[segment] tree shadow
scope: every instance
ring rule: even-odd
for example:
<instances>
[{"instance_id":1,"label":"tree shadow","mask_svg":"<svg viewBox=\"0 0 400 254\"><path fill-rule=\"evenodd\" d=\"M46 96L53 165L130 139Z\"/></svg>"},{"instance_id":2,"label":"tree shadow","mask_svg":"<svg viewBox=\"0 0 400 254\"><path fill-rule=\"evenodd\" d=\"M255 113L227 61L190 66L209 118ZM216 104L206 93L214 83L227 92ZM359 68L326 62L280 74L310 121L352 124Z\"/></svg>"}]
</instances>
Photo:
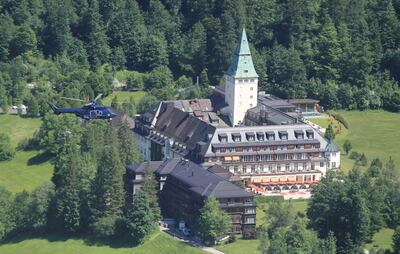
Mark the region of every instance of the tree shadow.
<instances>
[{"instance_id":1,"label":"tree shadow","mask_svg":"<svg viewBox=\"0 0 400 254\"><path fill-rule=\"evenodd\" d=\"M49 242L64 242L70 240L83 240L84 244L88 246L99 246L97 247L106 246L117 249L120 248L130 248L139 246L134 244L126 237L117 237L109 239L99 239L89 235L91 233L83 234L84 233L76 234L49 233L26 233L22 234L19 234L8 238L1 242L1 244L16 244L22 242L26 240L32 240L34 239L45 240Z\"/></svg>"},{"instance_id":2,"label":"tree shadow","mask_svg":"<svg viewBox=\"0 0 400 254\"><path fill-rule=\"evenodd\" d=\"M52 159L53 158L50 153L46 152L45 152L38 154L28 159L30 160L27 161L27 165L31 166L32 165L38 165L46 162Z\"/></svg>"}]
</instances>

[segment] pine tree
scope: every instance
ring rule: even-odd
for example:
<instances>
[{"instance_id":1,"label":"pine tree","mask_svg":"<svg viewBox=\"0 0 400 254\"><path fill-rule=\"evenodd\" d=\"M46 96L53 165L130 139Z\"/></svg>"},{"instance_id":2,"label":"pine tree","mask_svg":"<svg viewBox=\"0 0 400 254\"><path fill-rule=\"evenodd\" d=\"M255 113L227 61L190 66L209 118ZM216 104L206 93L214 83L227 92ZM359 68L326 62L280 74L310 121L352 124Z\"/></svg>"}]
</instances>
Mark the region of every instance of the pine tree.
<instances>
[{"instance_id":1,"label":"pine tree","mask_svg":"<svg viewBox=\"0 0 400 254\"><path fill-rule=\"evenodd\" d=\"M138 163L142 159L135 145L135 141L133 137L132 132L129 128L129 127L126 121L124 121L119 127L117 135L118 135L119 151L119 155L121 159L123 166L127 166L133 163Z\"/></svg>"},{"instance_id":2,"label":"pine tree","mask_svg":"<svg viewBox=\"0 0 400 254\"><path fill-rule=\"evenodd\" d=\"M103 217L117 217L122 215L122 210L124 203L123 180L123 173L124 167L119 156L117 144L117 137L115 132L111 126L109 126L104 134L106 138L105 143L99 158L100 163L98 165L96 174L92 186L90 204L90 208L92 216L90 220L94 223Z\"/></svg>"},{"instance_id":3,"label":"pine tree","mask_svg":"<svg viewBox=\"0 0 400 254\"><path fill-rule=\"evenodd\" d=\"M81 202L79 194L80 187L80 171L82 170L82 166L78 149L76 143L76 138L67 133L66 134L62 150L58 156L57 156L53 179L56 189L57 217L59 220L63 229L68 232L76 232L81 229L80 220L81 222L80 213L80 208Z\"/></svg>"},{"instance_id":4,"label":"pine tree","mask_svg":"<svg viewBox=\"0 0 400 254\"><path fill-rule=\"evenodd\" d=\"M14 229L13 216L13 212L12 208L13 200L12 194L4 188L5 187L0 186L0 240L4 239L7 235L8 234Z\"/></svg>"},{"instance_id":5,"label":"pine tree","mask_svg":"<svg viewBox=\"0 0 400 254\"><path fill-rule=\"evenodd\" d=\"M145 174L144 179L142 187L143 190L146 194L149 204L149 206L152 212L153 216L153 217L156 222L161 219L160 209L158 201L158 189L159 189L157 181L155 178L154 173L149 162L146 163Z\"/></svg>"},{"instance_id":6,"label":"pine tree","mask_svg":"<svg viewBox=\"0 0 400 254\"><path fill-rule=\"evenodd\" d=\"M393 247L394 253L400 253L400 226L395 230L395 234L394 232L392 239L393 243Z\"/></svg>"},{"instance_id":7,"label":"pine tree","mask_svg":"<svg viewBox=\"0 0 400 254\"><path fill-rule=\"evenodd\" d=\"M349 153L352 148L351 142L348 140L346 140L343 145L343 148L347 155Z\"/></svg>"},{"instance_id":8,"label":"pine tree","mask_svg":"<svg viewBox=\"0 0 400 254\"><path fill-rule=\"evenodd\" d=\"M331 124L329 124L329 125L325 132L324 137L329 140L331 141L334 140L336 134L335 133Z\"/></svg>"},{"instance_id":9,"label":"pine tree","mask_svg":"<svg viewBox=\"0 0 400 254\"><path fill-rule=\"evenodd\" d=\"M96 70L102 64L107 62L110 53L110 49L107 41L107 37L104 31L104 26L100 17L98 1L96 0L90 0L89 3L88 13L86 14L85 21L85 30L87 34L86 36L88 57L89 61L91 65L92 69Z\"/></svg>"},{"instance_id":10,"label":"pine tree","mask_svg":"<svg viewBox=\"0 0 400 254\"><path fill-rule=\"evenodd\" d=\"M156 229L157 225L152 213L146 193L141 189L135 194L132 208L128 210L126 218L126 222L129 233L132 238L136 244L143 243L147 236L151 233Z\"/></svg>"}]
</instances>

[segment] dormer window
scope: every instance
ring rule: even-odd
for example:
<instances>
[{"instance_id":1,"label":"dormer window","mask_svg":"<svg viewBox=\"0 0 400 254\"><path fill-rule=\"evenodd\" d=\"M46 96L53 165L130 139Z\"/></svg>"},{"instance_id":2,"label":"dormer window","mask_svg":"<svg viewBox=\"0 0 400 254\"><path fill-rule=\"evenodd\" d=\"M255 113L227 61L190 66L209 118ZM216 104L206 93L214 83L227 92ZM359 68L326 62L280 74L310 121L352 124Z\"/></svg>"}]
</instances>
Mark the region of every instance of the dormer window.
<instances>
[{"instance_id":1,"label":"dormer window","mask_svg":"<svg viewBox=\"0 0 400 254\"><path fill-rule=\"evenodd\" d=\"M258 141L264 141L264 133L262 132L258 132L256 133Z\"/></svg>"},{"instance_id":2,"label":"dormer window","mask_svg":"<svg viewBox=\"0 0 400 254\"><path fill-rule=\"evenodd\" d=\"M304 139L304 132L301 130L295 130L294 132L296 139Z\"/></svg>"},{"instance_id":3,"label":"dormer window","mask_svg":"<svg viewBox=\"0 0 400 254\"><path fill-rule=\"evenodd\" d=\"M248 132L247 131L246 136L247 141L255 141L255 134L252 132Z\"/></svg>"},{"instance_id":4,"label":"dormer window","mask_svg":"<svg viewBox=\"0 0 400 254\"><path fill-rule=\"evenodd\" d=\"M272 131L268 131L267 133L266 131L266 136L267 140L275 140L275 133Z\"/></svg>"},{"instance_id":5,"label":"dormer window","mask_svg":"<svg viewBox=\"0 0 400 254\"><path fill-rule=\"evenodd\" d=\"M232 140L235 142L240 142L241 141L241 137L240 133L232 133Z\"/></svg>"},{"instance_id":6,"label":"dormer window","mask_svg":"<svg viewBox=\"0 0 400 254\"><path fill-rule=\"evenodd\" d=\"M309 129L307 131L306 129L306 134L308 139L313 139L314 138L314 134L313 130Z\"/></svg>"},{"instance_id":7,"label":"dormer window","mask_svg":"<svg viewBox=\"0 0 400 254\"><path fill-rule=\"evenodd\" d=\"M219 134L218 133L218 138L221 143L226 143L228 141L228 137L227 134L223 133Z\"/></svg>"},{"instance_id":8,"label":"dormer window","mask_svg":"<svg viewBox=\"0 0 400 254\"><path fill-rule=\"evenodd\" d=\"M287 131L279 131L279 138L282 140L287 140L288 139L288 135Z\"/></svg>"}]
</instances>

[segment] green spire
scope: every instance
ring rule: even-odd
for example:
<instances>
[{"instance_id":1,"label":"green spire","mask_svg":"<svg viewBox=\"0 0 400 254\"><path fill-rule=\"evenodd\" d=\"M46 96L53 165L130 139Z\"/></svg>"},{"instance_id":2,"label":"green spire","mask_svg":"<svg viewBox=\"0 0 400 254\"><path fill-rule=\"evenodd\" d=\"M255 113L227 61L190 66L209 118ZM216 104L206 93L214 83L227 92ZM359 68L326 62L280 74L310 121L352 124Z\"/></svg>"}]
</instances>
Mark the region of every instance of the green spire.
<instances>
[{"instance_id":1,"label":"green spire","mask_svg":"<svg viewBox=\"0 0 400 254\"><path fill-rule=\"evenodd\" d=\"M227 75L237 78L254 78L258 77L254 67L248 42L246 34L244 27L240 39L237 45L229 67L227 73Z\"/></svg>"}]
</instances>

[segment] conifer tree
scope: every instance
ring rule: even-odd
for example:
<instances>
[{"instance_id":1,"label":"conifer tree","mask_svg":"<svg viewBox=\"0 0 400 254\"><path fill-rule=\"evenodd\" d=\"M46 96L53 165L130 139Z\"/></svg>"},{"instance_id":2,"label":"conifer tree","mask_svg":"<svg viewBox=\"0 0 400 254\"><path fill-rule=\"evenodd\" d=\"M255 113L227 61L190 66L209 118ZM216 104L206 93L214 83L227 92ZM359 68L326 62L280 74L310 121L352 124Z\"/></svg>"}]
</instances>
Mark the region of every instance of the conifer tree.
<instances>
[{"instance_id":1,"label":"conifer tree","mask_svg":"<svg viewBox=\"0 0 400 254\"><path fill-rule=\"evenodd\" d=\"M87 44L88 59L92 67L95 71L100 65L108 61L108 58L110 53L110 49L108 45L107 38L103 24L103 22L100 18L98 0L90 0L89 5L88 12L85 17L86 25L85 29L87 34L86 36Z\"/></svg>"},{"instance_id":2,"label":"conifer tree","mask_svg":"<svg viewBox=\"0 0 400 254\"><path fill-rule=\"evenodd\" d=\"M75 232L80 230L80 202L79 191L80 187L79 176L80 171L82 170L80 157L76 143L77 141L73 134L66 132L61 152L57 156L53 179L56 189L56 210L57 212L56 216L60 222L60 226L67 232Z\"/></svg>"},{"instance_id":3,"label":"conifer tree","mask_svg":"<svg viewBox=\"0 0 400 254\"><path fill-rule=\"evenodd\" d=\"M158 201L158 185L157 181L154 176L154 173L149 162L146 163L145 173L145 177L142 188L145 193L146 193L150 208L152 212L153 216L153 217L156 222L161 219L160 209Z\"/></svg>"},{"instance_id":4,"label":"conifer tree","mask_svg":"<svg viewBox=\"0 0 400 254\"><path fill-rule=\"evenodd\" d=\"M135 145L135 141L133 137L132 131L130 130L128 125L126 121L125 121L119 126L117 136L118 134L118 142L119 146L118 146L120 158L122 163L125 167L133 163L136 163L142 160L141 156L138 151L136 146Z\"/></svg>"},{"instance_id":5,"label":"conifer tree","mask_svg":"<svg viewBox=\"0 0 400 254\"><path fill-rule=\"evenodd\" d=\"M90 209L92 214L91 221L94 223L103 217L112 217L116 218L122 215L122 210L124 203L123 180L123 173L124 167L119 156L117 142L117 137L114 129L109 125L105 133L105 145L104 145L100 155L96 174L92 185L90 205Z\"/></svg>"},{"instance_id":6,"label":"conifer tree","mask_svg":"<svg viewBox=\"0 0 400 254\"><path fill-rule=\"evenodd\" d=\"M334 139L336 134L335 133L331 124L329 124L329 125L325 132L324 137L329 140L330 140L330 141Z\"/></svg>"},{"instance_id":7,"label":"conifer tree","mask_svg":"<svg viewBox=\"0 0 400 254\"><path fill-rule=\"evenodd\" d=\"M143 243L147 236L156 229L157 225L152 213L146 193L141 189L135 194L134 199L133 206L128 210L126 218L127 227L130 234L132 238L136 244Z\"/></svg>"}]
</instances>

